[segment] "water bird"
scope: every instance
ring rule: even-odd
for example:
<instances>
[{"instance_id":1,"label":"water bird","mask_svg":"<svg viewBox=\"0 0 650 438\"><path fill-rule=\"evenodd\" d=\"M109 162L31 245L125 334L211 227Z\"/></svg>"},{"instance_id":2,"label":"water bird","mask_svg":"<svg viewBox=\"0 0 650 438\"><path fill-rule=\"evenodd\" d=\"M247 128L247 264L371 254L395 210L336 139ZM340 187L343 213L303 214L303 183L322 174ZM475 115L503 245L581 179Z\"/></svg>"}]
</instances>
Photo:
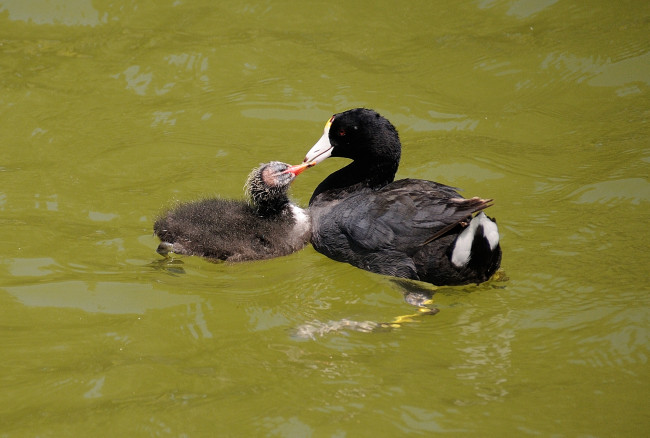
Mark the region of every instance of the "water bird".
<instances>
[{"instance_id":1,"label":"water bird","mask_svg":"<svg viewBox=\"0 0 650 438\"><path fill-rule=\"evenodd\" d=\"M222 260L232 262L266 259L290 254L300 249L310 241L310 220L306 211L291 202L288 197L289 186L296 176L305 169L304 165L293 166L276 161L260 165L249 174L245 187L246 199L240 200L213 198L183 203L165 213L157 219L154 225L154 233L162 241L157 249L158 253L166 256L170 253L201 256L216 261Z\"/></svg>"},{"instance_id":2,"label":"water bird","mask_svg":"<svg viewBox=\"0 0 650 438\"><path fill-rule=\"evenodd\" d=\"M311 243L316 250L331 258L375 273L427 282L436 285L459 285L486 282L500 266L501 256L498 227L495 221L482 211L493 204L493 199L463 198L454 187L426 180L406 179L394 181L401 155L401 143L396 128L375 110L356 108L332 116L326 124L323 135L309 151L303 162L303 167L311 167L330 157L342 157L352 159L351 163L331 174L317 186L309 202L309 212L312 223Z\"/></svg>"}]
</instances>

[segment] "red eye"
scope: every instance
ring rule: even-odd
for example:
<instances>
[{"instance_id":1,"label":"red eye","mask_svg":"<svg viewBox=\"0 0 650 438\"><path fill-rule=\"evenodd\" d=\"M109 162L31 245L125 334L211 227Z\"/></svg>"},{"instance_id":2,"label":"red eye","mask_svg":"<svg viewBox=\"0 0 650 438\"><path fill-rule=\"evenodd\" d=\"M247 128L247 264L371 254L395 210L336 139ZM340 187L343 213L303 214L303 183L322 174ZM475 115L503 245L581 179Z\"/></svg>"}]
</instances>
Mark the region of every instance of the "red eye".
<instances>
[{"instance_id":1,"label":"red eye","mask_svg":"<svg viewBox=\"0 0 650 438\"><path fill-rule=\"evenodd\" d=\"M345 136L346 133L344 129L340 129L338 134L340 135L338 136Z\"/></svg>"}]
</instances>

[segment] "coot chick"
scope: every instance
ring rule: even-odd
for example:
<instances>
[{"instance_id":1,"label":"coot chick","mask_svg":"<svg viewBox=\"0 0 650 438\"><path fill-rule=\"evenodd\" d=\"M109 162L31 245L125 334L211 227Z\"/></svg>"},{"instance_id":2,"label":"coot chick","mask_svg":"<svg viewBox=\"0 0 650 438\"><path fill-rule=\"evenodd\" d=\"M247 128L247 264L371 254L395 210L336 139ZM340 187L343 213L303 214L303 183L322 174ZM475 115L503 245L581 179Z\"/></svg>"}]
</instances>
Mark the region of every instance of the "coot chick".
<instances>
[{"instance_id":1,"label":"coot chick","mask_svg":"<svg viewBox=\"0 0 650 438\"><path fill-rule=\"evenodd\" d=\"M312 222L312 244L316 250L335 260L348 263L369 271L392 276L424 281L438 285L459 285L484 282L490 278L500 266L501 254L498 229L495 221L481 211L492 205L492 199L464 198L454 188L427 180L405 179L394 181L401 154L401 145L397 131L389 121L373 110L358 108L333 115L327 123L323 135L307 154L303 165L310 167L330 157L343 157L353 159L352 163L330 175L318 185L310 200L309 211Z\"/></svg>"},{"instance_id":2,"label":"coot chick","mask_svg":"<svg viewBox=\"0 0 650 438\"><path fill-rule=\"evenodd\" d=\"M290 166L284 163L274 161L262 165L251 172L245 186L247 200L207 199L182 204L161 216L154 224L154 233L162 240L156 252L164 256L171 252L178 254L202 256L213 260L238 261L266 259L286 255L300 249L310 240L310 221L306 211L291 203L287 195L290 184L306 166Z\"/></svg>"}]
</instances>

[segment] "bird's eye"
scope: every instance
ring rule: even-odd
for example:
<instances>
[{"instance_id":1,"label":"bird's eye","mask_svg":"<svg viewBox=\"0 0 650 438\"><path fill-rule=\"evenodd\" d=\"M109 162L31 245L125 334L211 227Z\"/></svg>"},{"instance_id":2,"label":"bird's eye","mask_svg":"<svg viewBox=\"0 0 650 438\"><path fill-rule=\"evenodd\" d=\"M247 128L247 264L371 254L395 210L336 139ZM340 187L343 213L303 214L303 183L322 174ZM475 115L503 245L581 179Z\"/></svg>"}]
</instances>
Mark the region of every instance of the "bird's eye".
<instances>
[{"instance_id":1,"label":"bird's eye","mask_svg":"<svg viewBox=\"0 0 650 438\"><path fill-rule=\"evenodd\" d=\"M338 133L339 136L345 136L346 134L345 130L344 129L340 129Z\"/></svg>"}]
</instances>

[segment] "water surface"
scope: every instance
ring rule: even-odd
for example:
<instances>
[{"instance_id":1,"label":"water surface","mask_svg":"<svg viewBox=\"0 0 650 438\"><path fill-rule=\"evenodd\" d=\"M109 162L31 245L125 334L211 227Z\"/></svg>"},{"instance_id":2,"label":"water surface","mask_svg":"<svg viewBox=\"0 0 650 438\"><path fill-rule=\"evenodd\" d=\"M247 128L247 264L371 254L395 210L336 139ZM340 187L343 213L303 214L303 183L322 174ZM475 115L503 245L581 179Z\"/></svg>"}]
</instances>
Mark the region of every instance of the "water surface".
<instances>
[{"instance_id":1,"label":"water surface","mask_svg":"<svg viewBox=\"0 0 650 438\"><path fill-rule=\"evenodd\" d=\"M3 250L0 259L0 436L388 436L445 434L451 436L645 436L650 425L648 410L649 375L648 214L650 210L650 4L634 1L536 1L519 0L299 3L286 1L237 2L23 1L0 0L0 232ZM426 178L463 188L465 196L493 197L504 250L502 278L479 286L438 288L433 298L438 315L417 315L394 327L368 332L366 327L415 313L390 279L329 260L309 247L288 257L239 265L215 264L189 257L166 261L156 254L152 226L157 215L175 202L209 196L240 197L248 171L269 159L299 163L332 113L358 106L375 108L396 124L405 147L398 177ZM301 175L292 188L293 199L305 206L317 183L346 161L333 158Z\"/></svg>"}]
</instances>

